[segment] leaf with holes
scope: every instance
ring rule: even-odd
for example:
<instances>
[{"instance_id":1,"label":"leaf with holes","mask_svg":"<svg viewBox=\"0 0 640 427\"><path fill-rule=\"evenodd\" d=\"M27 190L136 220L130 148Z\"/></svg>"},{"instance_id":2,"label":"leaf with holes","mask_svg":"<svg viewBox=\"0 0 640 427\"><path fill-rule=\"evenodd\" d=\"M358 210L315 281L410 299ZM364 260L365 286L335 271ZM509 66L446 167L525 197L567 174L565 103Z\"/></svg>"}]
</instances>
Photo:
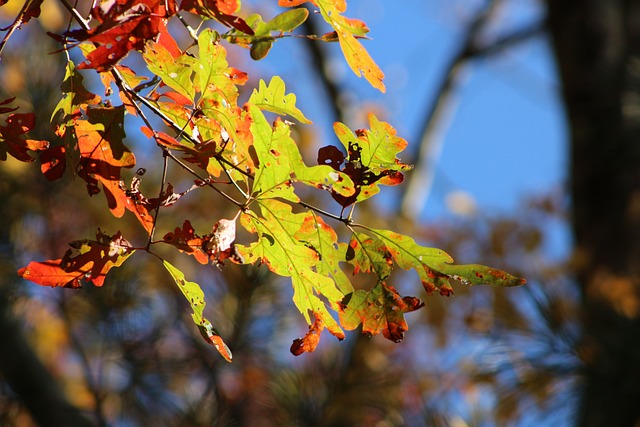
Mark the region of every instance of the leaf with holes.
<instances>
[{"instance_id":1,"label":"leaf with holes","mask_svg":"<svg viewBox=\"0 0 640 427\"><path fill-rule=\"evenodd\" d=\"M442 250L420 246L410 237L386 230L367 229L382 241L398 266L406 270L415 269L418 273L425 290L430 294L436 290L441 294L448 296L454 292L449 279L454 279L468 285L487 285L505 287L518 286L525 283L524 279L518 278L500 270L480 265L454 265L451 257Z\"/></svg>"},{"instance_id":2,"label":"leaf with holes","mask_svg":"<svg viewBox=\"0 0 640 427\"><path fill-rule=\"evenodd\" d=\"M358 290L351 294L347 295L340 305L341 307L339 312L341 325L348 330L354 329L362 322L362 333L370 335L375 335L382 331L384 337L394 342L403 341L404 333L409 329L403 314L420 309L425 304L415 297L403 297L391 286L387 285L384 281L380 281L370 291Z\"/></svg>"},{"instance_id":3,"label":"leaf with holes","mask_svg":"<svg viewBox=\"0 0 640 427\"><path fill-rule=\"evenodd\" d=\"M268 198L279 197L295 202L299 201L299 197L295 194L292 182L301 182L307 185L326 190L344 197L350 196L354 192L353 183L348 176L325 165L309 167L305 164L297 145L291 137L290 127L278 118L272 127L268 123L262 112L256 106L250 105L250 111L253 121L250 128L254 138L255 164L257 164L252 194L257 198Z\"/></svg>"},{"instance_id":4,"label":"leaf with holes","mask_svg":"<svg viewBox=\"0 0 640 427\"><path fill-rule=\"evenodd\" d=\"M381 240L374 236L369 236L363 233L353 232L346 254L346 260L354 266L354 274L363 273L375 273L380 280L384 280L390 275L393 268L393 259L386 246Z\"/></svg>"},{"instance_id":5,"label":"leaf with holes","mask_svg":"<svg viewBox=\"0 0 640 427\"><path fill-rule=\"evenodd\" d=\"M165 260L163 260L163 264L174 280L183 295L192 308L192 318L204 339L215 347L222 356L230 363L232 359L232 354L230 350L211 323L204 316L204 309L206 304L204 298L204 294L198 283L187 281L184 275L181 271Z\"/></svg>"},{"instance_id":6,"label":"leaf with holes","mask_svg":"<svg viewBox=\"0 0 640 427\"><path fill-rule=\"evenodd\" d=\"M71 248L65 253L62 259L39 262L33 262L18 271L19 276L42 286L79 288L88 282L98 286L102 286L109 270L114 267L118 267L136 251L127 240L123 238L120 232L113 236L109 236L98 230L97 240L80 240L70 243Z\"/></svg>"},{"instance_id":7,"label":"leaf with holes","mask_svg":"<svg viewBox=\"0 0 640 427\"><path fill-rule=\"evenodd\" d=\"M101 184L106 196L109 208L114 216L121 217L124 213L127 202L127 197L121 185L121 168L132 168L135 164L135 155L122 143L125 136L123 127L124 113L124 106L118 107L94 107L86 110L86 119L76 119L74 128L80 153L80 159L77 168L78 175L86 181L89 194L93 195L99 192L98 183Z\"/></svg>"},{"instance_id":8,"label":"leaf with holes","mask_svg":"<svg viewBox=\"0 0 640 427\"><path fill-rule=\"evenodd\" d=\"M320 260L320 253L295 237L312 213L293 214L289 204L272 199L258 200L260 212L248 211L241 214L241 223L244 228L258 236L258 240L248 246L238 246L238 250L247 263L264 262L273 273L292 278L294 292L293 301L304 317L307 323L311 324L311 313L322 322L329 332L340 339L344 339L344 333L329 312L327 306L335 305L344 298L344 294L333 279L315 271Z\"/></svg>"},{"instance_id":9,"label":"leaf with holes","mask_svg":"<svg viewBox=\"0 0 640 427\"><path fill-rule=\"evenodd\" d=\"M331 196L343 207L366 200L381 191L379 185L395 186L401 183L404 179L403 171L411 170L411 166L403 163L397 158L397 154L406 148L407 144L406 140L397 136L396 130L387 123L379 121L372 113L368 115L370 129L360 129L354 133L345 125L339 122L334 123L334 131L347 151L347 157L341 150L334 146L326 146L321 148L318 153L318 164L327 165L337 171L341 171L350 177L355 185L355 192L347 197L334 191Z\"/></svg>"},{"instance_id":10,"label":"leaf with holes","mask_svg":"<svg viewBox=\"0 0 640 427\"><path fill-rule=\"evenodd\" d=\"M91 9L92 17L100 23L89 30L81 29L66 32L65 36L81 42L90 42L98 46L86 56L86 60L77 67L80 69L92 68L100 72L106 71L117 63L132 50L143 51L147 42L157 37L164 22L176 10L167 10L165 4L173 5L162 0L117 0L112 2L103 3Z\"/></svg>"}]
</instances>

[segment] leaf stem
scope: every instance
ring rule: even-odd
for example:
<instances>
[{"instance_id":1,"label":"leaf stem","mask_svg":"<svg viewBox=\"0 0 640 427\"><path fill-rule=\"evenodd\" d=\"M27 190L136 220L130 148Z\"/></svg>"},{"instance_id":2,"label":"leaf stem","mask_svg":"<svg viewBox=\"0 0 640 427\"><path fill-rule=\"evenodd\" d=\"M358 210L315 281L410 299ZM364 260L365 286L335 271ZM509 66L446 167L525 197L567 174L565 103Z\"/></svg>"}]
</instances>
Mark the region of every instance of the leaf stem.
<instances>
[{"instance_id":1,"label":"leaf stem","mask_svg":"<svg viewBox=\"0 0 640 427\"><path fill-rule=\"evenodd\" d=\"M160 202L162 199L165 187L168 165L168 159L167 150L163 148L163 166L161 182L158 198L158 205L156 208L153 222L146 247L146 249L149 249L152 240L156 229L158 216L161 206Z\"/></svg>"}]
</instances>

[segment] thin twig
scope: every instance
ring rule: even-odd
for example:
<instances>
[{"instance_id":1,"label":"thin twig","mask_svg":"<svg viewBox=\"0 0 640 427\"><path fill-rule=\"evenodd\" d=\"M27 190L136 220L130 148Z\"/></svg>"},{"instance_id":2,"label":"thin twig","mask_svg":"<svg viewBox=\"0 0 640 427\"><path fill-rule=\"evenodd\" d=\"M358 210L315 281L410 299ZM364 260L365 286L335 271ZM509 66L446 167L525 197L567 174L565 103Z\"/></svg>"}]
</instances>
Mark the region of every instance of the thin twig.
<instances>
[{"instance_id":1,"label":"thin twig","mask_svg":"<svg viewBox=\"0 0 640 427\"><path fill-rule=\"evenodd\" d=\"M150 232L147 244L147 249L149 248L155 232L158 218L165 188L166 180L168 165L168 161L167 150L163 148L163 168L162 172L161 183L158 198L158 205L156 208L153 221L152 228Z\"/></svg>"},{"instance_id":2,"label":"thin twig","mask_svg":"<svg viewBox=\"0 0 640 427\"><path fill-rule=\"evenodd\" d=\"M9 27L2 29L3 31L8 29L8 30L3 39L0 43L0 56L2 52L9 39L15 31L17 29L23 24L23 17L33 0L26 0L21 9L17 15L13 23Z\"/></svg>"}]
</instances>

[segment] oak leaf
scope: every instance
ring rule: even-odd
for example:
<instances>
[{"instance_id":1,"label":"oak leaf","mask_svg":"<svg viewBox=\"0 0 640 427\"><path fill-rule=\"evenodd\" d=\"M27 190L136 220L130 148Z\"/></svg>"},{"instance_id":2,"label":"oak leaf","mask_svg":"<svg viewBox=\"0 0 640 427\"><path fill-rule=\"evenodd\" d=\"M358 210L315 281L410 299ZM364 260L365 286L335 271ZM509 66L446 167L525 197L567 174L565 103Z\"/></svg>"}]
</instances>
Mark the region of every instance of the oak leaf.
<instances>
[{"instance_id":1,"label":"oak leaf","mask_svg":"<svg viewBox=\"0 0 640 427\"><path fill-rule=\"evenodd\" d=\"M82 29L65 32L66 36L74 40L92 42L98 47L88 54L85 61L78 66L79 69L92 68L100 72L106 71L122 59L132 50L143 50L147 41L155 39L158 35L165 19L176 12L171 7L174 3L161 0L116 0L102 3L91 10L92 17L98 21L99 25L88 30ZM165 6L167 3L171 9L167 10Z\"/></svg>"},{"instance_id":2,"label":"oak leaf","mask_svg":"<svg viewBox=\"0 0 640 427\"><path fill-rule=\"evenodd\" d=\"M49 146L49 142L42 140L34 140L23 137L35 127L35 115L32 113L15 113L8 116L6 120L6 126L0 126L0 161L6 161L9 154L16 159L25 162L31 162L35 160L29 153L29 151L41 151L46 150Z\"/></svg>"},{"instance_id":3,"label":"oak leaf","mask_svg":"<svg viewBox=\"0 0 640 427\"><path fill-rule=\"evenodd\" d=\"M118 267L136 251L127 240L118 232L113 237L98 231L96 240L80 240L69 243L70 247L61 259L38 262L32 262L18 271L18 275L42 286L79 288L88 282L98 286L102 286L109 270L114 267Z\"/></svg>"},{"instance_id":4,"label":"oak leaf","mask_svg":"<svg viewBox=\"0 0 640 427\"><path fill-rule=\"evenodd\" d=\"M370 291L358 290L351 294L347 295L341 303L339 312L341 324L346 330L353 330L362 322L362 333L374 336L380 332L388 339L396 343L402 341L404 333L409 329L403 314L420 309L425 304L415 297L402 297L397 290L383 281L379 281Z\"/></svg>"},{"instance_id":5,"label":"oak leaf","mask_svg":"<svg viewBox=\"0 0 640 427\"><path fill-rule=\"evenodd\" d=\"M192 318L204 339L215 347L222 356L230 363L232 359L232 354L230 350L210 321L205 318L203 313L206 304L204 298L204 294L198 283L187 281L184 275L181 271L165 260L163 260L163 265L173 278L179 289L192 308Z\"/></svg>"}]
</instances>

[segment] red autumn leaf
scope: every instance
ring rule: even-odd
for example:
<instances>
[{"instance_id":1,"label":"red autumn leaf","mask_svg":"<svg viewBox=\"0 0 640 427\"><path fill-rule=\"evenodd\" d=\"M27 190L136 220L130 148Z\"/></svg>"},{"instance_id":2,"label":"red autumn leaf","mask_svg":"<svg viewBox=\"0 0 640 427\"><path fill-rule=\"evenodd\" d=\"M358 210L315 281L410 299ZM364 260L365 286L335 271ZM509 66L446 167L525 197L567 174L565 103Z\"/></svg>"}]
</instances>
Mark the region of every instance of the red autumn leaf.
<instances>
[{"instance_id":1,"label":"red autumn leaf","mask_svg":"<svg viewBox=\"0 0 640 427\"><path fill-rule=\"evenodd\" d=\"M207 264L210 260L220 267L224 264L224 260L229 259L236 263L243 263L244 259L237 251L234 244L236 233L235 218L230 220L226 219L221 219L214 225L211 233L203 236L198 236L189 221L185 220L182 228L177 228L172 232L167 233L164 237L163 241L176 247L179 251L194 256L199 263L203 264Z\"/></svg>"},{"instance_id":2,"label":"red autumn leaf","mask_svg":"<svg viewBox=\"0 0 640 427\"><path fill-rule=\"evenodd\" d=\"M0 160L5 161L8 154L20 161L27 162L31 162L35 159L29 155L27 151L41 151L49 148L49 142L47 141L24 139L23 136L35 127L35 115L32 113L22 113L18 114L12 114L7 117L6 122L7 126L0 126Z\"/></svg>"},{"instance_id":3,"label":"red autumn leaf","mask_svg":"<svg viewBox=\"0 0 640 427\"><path fill-rule=\"evenodd\" d=\"M98 183L102 184L109 207L114 216L121 217L124 213L127 202L127 197L121 185L121 168L132 168L135 164L135 158L132 152L127 149L122 142L125 135L123 127L124 113L124 106L114 107L88 108L86 111L87 119L77 119L74 126L80 153L80 159L77 169L78 176L86 181L89 194L93 195L99 193Z\"/></svg>"},{"instance_id":4,"label":"red autumn leaf","mask_svg":"<svg viewBox=\"0 0 640 427\"><path fill-rule=\"evenodd\" d=\"M234 28L248 35L254 35L253 29L241 18L232 14L237 12L240 7L240 0L183 0L180 5L180 10L184 10L198 15L215 19L220 22L229 27Z\"/></svg>"},{"instance_id":5,"label":"red autumn leaf","mask_svg":"<svg viewBox=\"0 0 640 427\"><path fill-rule=\"evenodd\" d=\"M321 333L325 328L324 322L322 321L321 317L316 317L314 323L309 326L309 330L303 338L298 338L294 340L290 348L290 351L293 355L298 356L306 352L313 352L316 348L319 342Z\"/></svg>"},{"instance_id":6,"label":"red autumn leaf","mask_svg":"<svg viewBox=\"0 0 640 427\"><path fill-rule=\"evenodd\" d=\"M189 142L180 143L174 138L163 132L156 132L156 142L164 146L173 150L177 150L185 153L183 157L188 162L198 165L201 169L206 170L209 165L211 158L219 154L220 150L214 140L203 142L195 146ZM146 127L142 127L141 129L144 134L150 138L154 136L153 131Z\"/></svg>"},{"instance_id":7,"label":"red autumn leaf","mask_svg":"<svg viewBox=\"0 0 640 427\"><path fill-rule=\"evenodd\" d=\"M89 30L84 29L69 31L64 35L79 41L89 41L97 45L96 49L87 55L87 60L78 66L79 69L92 68L102 72L107 70L123 58L132 50L143 50L147 41L156 39L165 20L175 12L172 6L175 2L168 2L171 10L167 11L165 6L167 2L163 0L116 0L110 2L102 3L91 10L92 16L101 24Z\"/></svg>"},{"instance_id":8,"label":"red autumn leaf","mask_svg":"<svg viewBox=\"0 0 640 427\"><path fill-rule=\"evenodd\" d=\"M66 252L62 259L39 262L33 262L18 271L19 276L42 286L78 288L87 283L92 283L96 286L102 286L109 270L114 267L118 267L131 255L135 252L130 243L119 232L114 236L109 236L98 230L97 240L79 240L70 243L71 248Z\"/></svg>"},{"instance_id":9,"label":"red autumn leaf","mask_svg":"<svg viewBox=\"0 0 640 427\"><path fill-rule=\"evenodd\" d=\"M182 53L182 52L178 44L171 34L168 32L167 28L166 21L162 21L159 27L159 34L156 42L166 48L173 58L179 57Z\"/></svg>"},{"instance_id":10,"label":"red autumn leaf","mask_svg":"<svg viewBox=\"0 0 640 427\"><path fill-rule=\"evenodd\" d=\"M65 271L61 266L61 259L38 262L30 262L27 267L22 268L18 271L18 275L23 278L31 281L42 286L58 287L77 288L81 287L82 280L85 276L86 272L80 271Z\"/></svg>"},{"instance_id":11,"label":"red autumn leaf","mask_svg":"<svg viewBox=\"0 0 640 427\"><path fill-rule=\"evenodd\" d=\"M199 263L206 265L209 261L209 255L205 251L204 246L205 240L201 237L195 234L195 231L189 220L185 220L183 224L182 228L175 228L174 232L169 232L163 237L163 241L176 247L181 252L194 256Z\"/></svg>"},{"instance_id":12,"label":"red autumn leaf","mask_svg":"<svg viewBox=\"0 0 640 427\"><path fill-rule=\"evenodd\" d=\"M55 147L50 147L42 152L40 156L41 170L46 178L51 181L59 179L63 176L66 166L66 161L65 146L53 146Z\"/></svg>"},{"instance_id":13,"label":"red autumn leaf","mask_svg":"<svg viewBox=\"0 0 640 427\"><path fill-rule=\"evenodd\" d=\"M416 297L402 297L396 289L381 280L371 291L358 290L348 296L340 303L339 314L341 325L348 330L355 329L361 322L363 334L375 335L382 332L386 339L399 343L404 337L404 332L409 329L403 314L420 309L425 304Z\"/></svg>"}]
</instances>

